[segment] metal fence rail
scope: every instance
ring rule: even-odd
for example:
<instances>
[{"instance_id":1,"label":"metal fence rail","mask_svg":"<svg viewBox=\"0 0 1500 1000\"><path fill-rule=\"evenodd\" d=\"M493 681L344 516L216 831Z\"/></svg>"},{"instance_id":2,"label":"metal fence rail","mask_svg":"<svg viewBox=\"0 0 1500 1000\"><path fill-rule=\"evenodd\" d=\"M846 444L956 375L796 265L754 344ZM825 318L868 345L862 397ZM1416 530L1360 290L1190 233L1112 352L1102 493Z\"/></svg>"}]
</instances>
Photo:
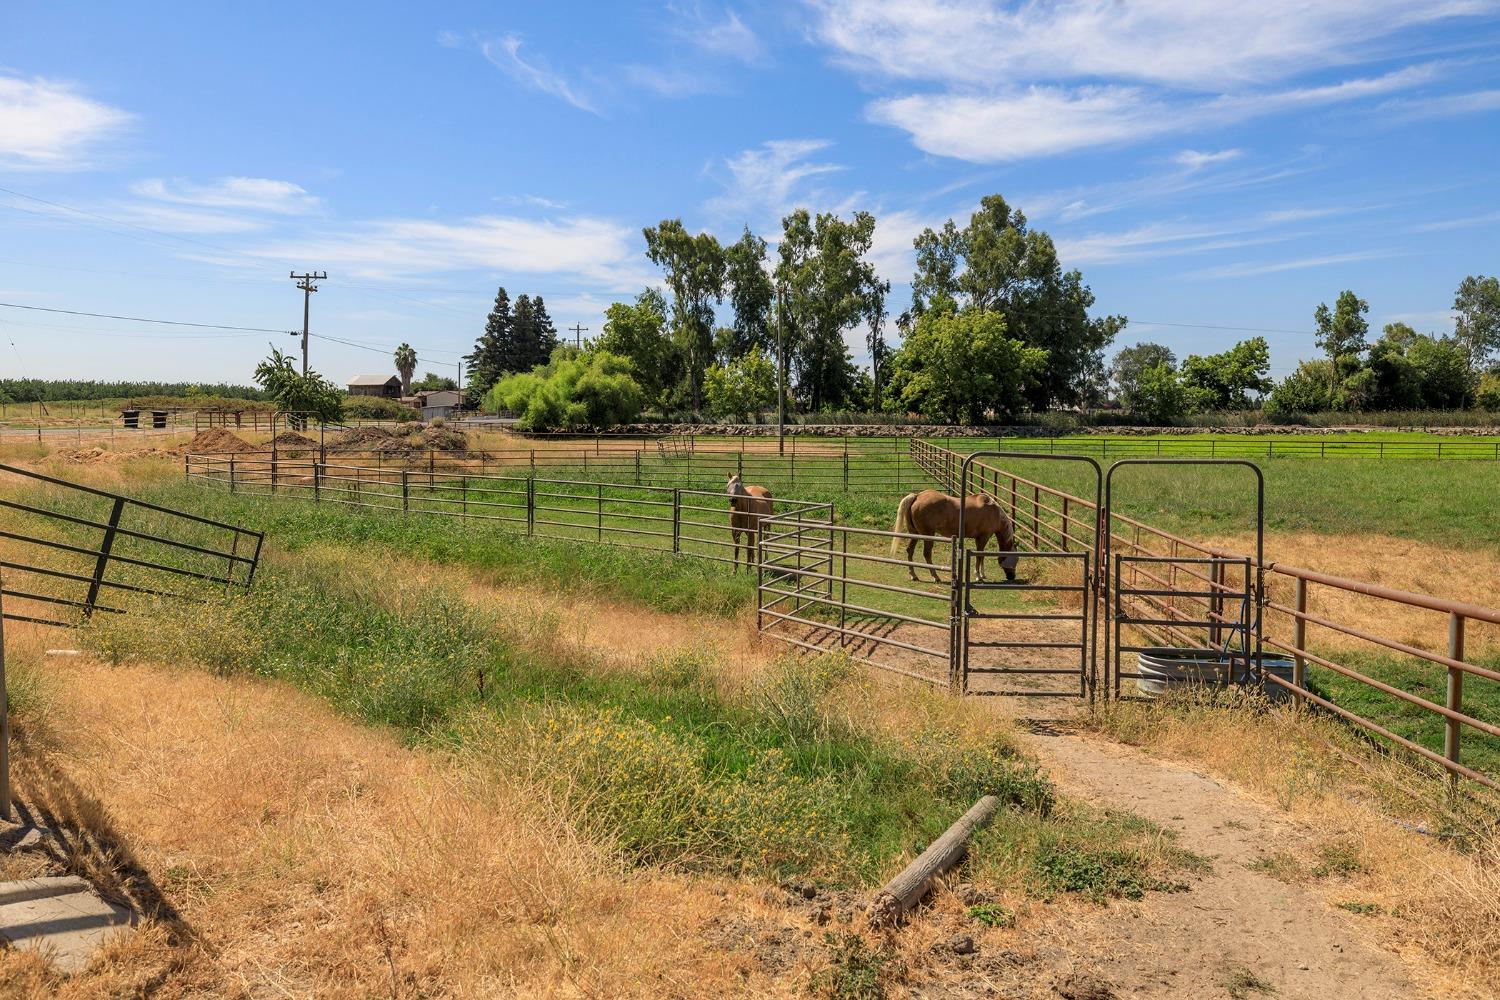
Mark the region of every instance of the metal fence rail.
<instances>
[{"instance_id":1,"label":"metal fence rail","mask_svg":"<svg viewBox=\"0 0 1500 1000\"><path fill-rule=\"evenodd\" d=\"M1267 647L1294 659L1292 680L1263 672L1265 682L1288 690L1299 701L1317 706L1444 769L1450 776L1467 778L1499 790L1500 780L1463 763L1462 750L1466 733L1484 739L1500 738L1500 725L1465 709L1465 689L1500 682L1500 671L1475 663L1467 653L1472 624L1500 626L1500 611L1274 562L1196 542L1113 511L1109 528L1111 550L1128 558L1125 568L1107 578L1111 600L1121 600L1119 612L1141 632L1165 643L1208 649L1202 634L1205 621L1231 627L1223 605L1230 595L1251 589ZM1039 536L1082 542L1079 530L1095 516L1093 502L1038 484L998 467L978 462L985 489L1012 512L1022 544ZM1346 696L1318 694L1308 681L1347 683L1397 702L1406 712L1442 721L1443 747L1441 753L1355 710ZM1370 602L1372 620L1384 621L1403 608L1433 614L1422 630L1432 648L1339 620L1339 614L1312 612L1316 596L1332 592ZM1367 649L1400 654L1400 663L1438 671L1445 684L1441 702L1371 674L1348 662L1351 644L1356 657ZM964 456L932 443L913 440L913 457L939 482L954 484ZM1258 590L1248 577L1261 570L1266 584ZM1322 639L1323 645L1309 640L1310 628ZM1291 599L1276 596L1291 590Z\"/></svg>"}]
</instances>

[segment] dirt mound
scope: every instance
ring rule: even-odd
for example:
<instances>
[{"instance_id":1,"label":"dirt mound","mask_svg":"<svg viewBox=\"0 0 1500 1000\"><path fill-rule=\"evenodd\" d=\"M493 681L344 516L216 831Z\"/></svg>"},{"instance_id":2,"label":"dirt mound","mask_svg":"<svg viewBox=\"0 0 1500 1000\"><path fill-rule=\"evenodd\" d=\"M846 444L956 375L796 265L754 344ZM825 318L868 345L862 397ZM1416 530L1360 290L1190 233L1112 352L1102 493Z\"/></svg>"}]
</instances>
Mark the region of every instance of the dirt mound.
<instances>
[{"instance_id":1,"label":"dirt mound","mask_svg":"<svg viewBox=\"0 0 1500 1000\"><path fill-rule=\"evenodd\" d=\"M308 448L317 446L317 442L310 438L295 431L289 430L283 432L275 437L272 442L277 448Z\"/></svg>"},{"instance_id":2,"label":"dirt mound","mask_svg":"<svg viewBox=\"0 0 1500 1000\"><path fill-rule=\"evenodd\" d=\"M216 427L198 432L194 437L183 449L186 453L193 454L237 453L258 450L256 446L249 443L224 428Z\"/></svg>"},{"instance_id":3,"label":"dirt mound","mask_svg":"<svg viewBox=\"0 0 1500 1000\"><path fill-rule=\"evenodd\" d=\"M154 448L148 448L123 451L114 451L96 446L85 448L62 448L48 456L55 463L75 465L109 465L140 458L163 457L176 457L176 452Z\"/></svg>"},{"instance_id":4,"label":"dirt mound","mask_svg":"<svg viewBox=\"0 0 1500 1000\"><path fill-rule=\"evenodd\" d=\"M373 452L383 454L408 454L430 450L461 452L467 450L468 440L466 433L445 427L417 425L397 430L380 427L356 427L345 432L328 445L329 450L339 452Z\"/></svg>"}]
</instances>

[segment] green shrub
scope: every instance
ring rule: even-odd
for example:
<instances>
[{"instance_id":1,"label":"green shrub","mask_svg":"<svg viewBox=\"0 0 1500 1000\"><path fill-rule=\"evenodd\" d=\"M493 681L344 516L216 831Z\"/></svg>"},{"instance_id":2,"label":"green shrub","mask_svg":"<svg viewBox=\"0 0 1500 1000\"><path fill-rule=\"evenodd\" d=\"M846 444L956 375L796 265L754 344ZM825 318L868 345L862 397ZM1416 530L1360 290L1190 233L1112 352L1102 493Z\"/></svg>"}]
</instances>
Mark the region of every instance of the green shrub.
<instances>
[{"instance_id":1,"label":"green shrub","mask_svg":"<svg viewBox=\"0 0 1500 1000\"><path fill-rule=\"evenodd\" d=\"M344 398L343 411L345 419L410 421L419 420L419 413L411 407L390 398L359 395L351 395Z\"/></svg>"},{"instance_id":2,"label":"green shrub","mask_svg":"<svg viewBox=\"0 0 1500 1000\"><path fill-rule=\"evenodd\" d=\"M520 429L534 431L609 427L635 419L640 414L645 402L644 392L633 376L633 365L628 359L597 349L578 352L571 348L561 347L554 352L551 362L526 373L507 376L495 384L485 396L484 409L494 411L504 410L517 414Z\"/></svg>"}]
</instances>

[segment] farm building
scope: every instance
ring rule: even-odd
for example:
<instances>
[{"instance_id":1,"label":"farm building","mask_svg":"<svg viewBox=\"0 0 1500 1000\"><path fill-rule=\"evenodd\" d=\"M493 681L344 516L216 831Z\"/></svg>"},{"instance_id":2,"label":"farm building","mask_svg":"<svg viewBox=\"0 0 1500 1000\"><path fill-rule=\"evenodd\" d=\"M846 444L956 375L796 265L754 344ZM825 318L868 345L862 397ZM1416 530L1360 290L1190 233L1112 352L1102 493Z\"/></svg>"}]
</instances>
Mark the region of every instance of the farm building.
<instances>
[{"instance_id":1,"label":"farm building","mask_svg":"<svg viewBox=\"0 0 1500 1000\"><path fill-rule=\"evenodd\" d=\"M421 412L424 420L430 420L435 417L452 417L461 404L461 392L454 390L435 390L416 394L416 406Z\"/></svg>"},{"instance_id":2,"label":"farm building","mask_svg":"<svg viewBox=\"0 0 1500 1000\"><path fill-rule=\"evenodd\" d=\"M398 375L357 374L346 383L349 394L397 399L401 394L401 381Z\"/></svg>"}]
</instances>

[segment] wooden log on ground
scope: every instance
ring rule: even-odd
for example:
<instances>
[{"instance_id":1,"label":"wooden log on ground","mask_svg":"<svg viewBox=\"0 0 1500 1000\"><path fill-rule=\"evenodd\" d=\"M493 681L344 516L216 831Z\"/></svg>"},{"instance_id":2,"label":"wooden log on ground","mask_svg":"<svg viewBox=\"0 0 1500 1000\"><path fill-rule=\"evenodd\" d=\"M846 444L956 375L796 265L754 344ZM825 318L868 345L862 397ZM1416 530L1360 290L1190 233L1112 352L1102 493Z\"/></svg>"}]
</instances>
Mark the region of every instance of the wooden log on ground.
<instances>
[{"instance_id":1,"label":"wooden log on ground","mask_svg":"<svg viewBox=\"0 0 1500 1000\"><path fill-rule=\"evenodd\" d=\"M868 919L872 927L894 924L925 895L932 879L950 869L963 858L972 835L988 823L1000 806L1000 799L993 795L985 795L876 895L868 911Z\"/></svg>"}]
</instances>

